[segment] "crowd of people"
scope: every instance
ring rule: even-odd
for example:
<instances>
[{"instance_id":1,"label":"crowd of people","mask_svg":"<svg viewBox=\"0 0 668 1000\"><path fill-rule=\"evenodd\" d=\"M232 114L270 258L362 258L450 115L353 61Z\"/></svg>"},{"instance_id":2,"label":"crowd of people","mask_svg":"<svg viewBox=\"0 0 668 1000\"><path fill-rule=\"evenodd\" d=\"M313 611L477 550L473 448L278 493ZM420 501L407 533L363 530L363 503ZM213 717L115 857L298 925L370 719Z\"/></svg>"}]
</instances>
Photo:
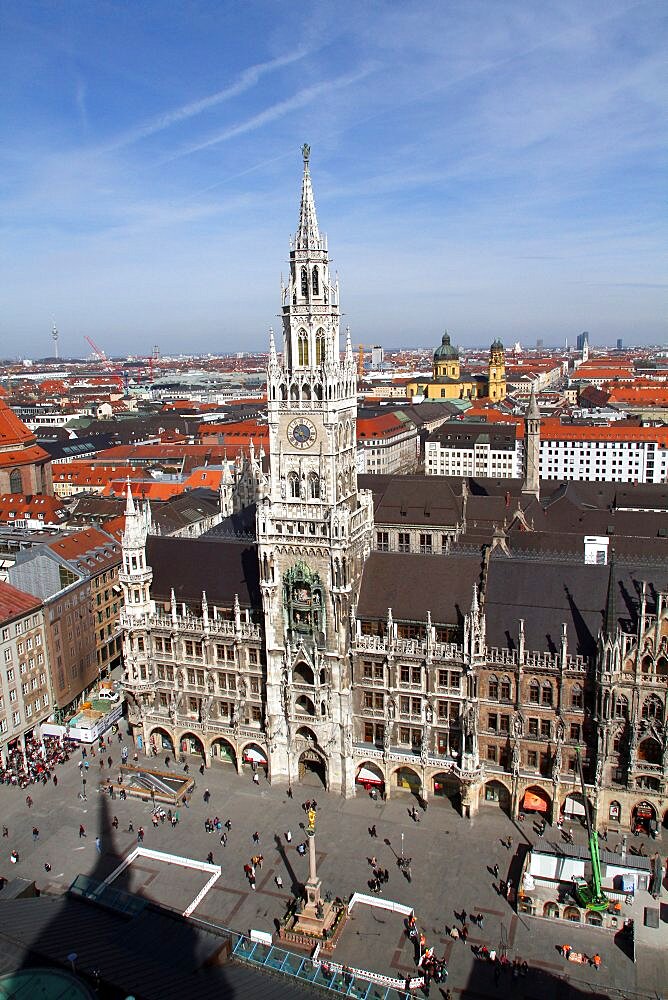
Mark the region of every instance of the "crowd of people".
<instances>
[{"instance_id":1,"label":"crowd of people","mask_svg":"<svg viewBox=\"0 0 668 1000\"><path fill-rule=\"evenodd\" d=\"M72 741L66 740L61 741L55 737L45 737L43 741L27 737L25 744L25 752L19 745L9 751L6 764L0 768L0 783L27 789L31 785L41 783L45 786L50 779L57 785L56 767L67 762L78 745Z\"/></svg>"}]
</instances>

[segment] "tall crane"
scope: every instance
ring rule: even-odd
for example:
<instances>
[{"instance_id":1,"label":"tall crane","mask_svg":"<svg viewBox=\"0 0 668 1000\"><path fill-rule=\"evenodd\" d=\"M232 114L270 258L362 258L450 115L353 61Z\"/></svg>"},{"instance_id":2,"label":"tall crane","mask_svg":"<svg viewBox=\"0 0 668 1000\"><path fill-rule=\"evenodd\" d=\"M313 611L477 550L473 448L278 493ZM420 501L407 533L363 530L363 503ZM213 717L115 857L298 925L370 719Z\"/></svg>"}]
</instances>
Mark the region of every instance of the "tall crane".
<instances>
[{"instance_id":1,"label":"tall crane","mask_svg":"<svg viewBox=\"0 0 668 1000\"><path fill-rule=\"evenodd\" d=\"M581 905L591 911L606 912L610 902L603 892L601 886L601 876L598 843L598 834L592 827L589 808L589 804L586 793L580 749L576 748L576 759L585 811L589 851L592 869L592 877L590 881L583 877L574 878L576 896Z\"/></svg>"},{"instance_id":2,"label":"tall crane","mask_svg":"<svg viewBox=\"0 0 668 1000\"><path fill-rule=\"evenodd\" d=\"M107 370L114 371L113 365L110 362L105 353L89 336L85 335L84 338L90 346L100 362Z\"/></svg>"}]
</instances>

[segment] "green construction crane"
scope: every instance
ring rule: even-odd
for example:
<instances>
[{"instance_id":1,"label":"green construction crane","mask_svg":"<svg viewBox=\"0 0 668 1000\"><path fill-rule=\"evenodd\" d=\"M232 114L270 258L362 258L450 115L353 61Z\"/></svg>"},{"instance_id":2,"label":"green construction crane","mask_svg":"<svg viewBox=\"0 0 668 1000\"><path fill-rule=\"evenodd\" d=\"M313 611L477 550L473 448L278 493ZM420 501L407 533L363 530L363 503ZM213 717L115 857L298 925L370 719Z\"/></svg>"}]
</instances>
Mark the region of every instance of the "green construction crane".
<instances>
[{"instance_id":1,"label":"green construction crane","mask_svg":"<svg viewBox=\"0 0 668 1000\"><path fill-rule=\"evenodd\" d=\"M580 749L576 748L576 755L577 766L580 779L585 812L589 850L592 868L592 878L590 882L583 877L574 877L575 892L580 905L591 911L604 912L608 909L609 901L603 892L601 886L601 875L597 832L592 828L589 810L589 804L586 793Z\"/></svg>"}]
</instances>

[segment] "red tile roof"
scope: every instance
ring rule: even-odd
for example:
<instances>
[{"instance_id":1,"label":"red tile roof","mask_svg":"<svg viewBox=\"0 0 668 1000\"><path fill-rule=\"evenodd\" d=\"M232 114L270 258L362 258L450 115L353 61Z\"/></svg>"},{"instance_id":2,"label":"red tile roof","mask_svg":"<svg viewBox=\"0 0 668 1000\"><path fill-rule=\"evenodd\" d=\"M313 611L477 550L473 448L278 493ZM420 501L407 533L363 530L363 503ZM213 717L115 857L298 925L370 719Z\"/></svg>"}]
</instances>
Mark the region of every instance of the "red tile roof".
<instances>
[{"instance_id":1,"label":"red tile roof","mask_svg":"<svg viewBox=\"0 0 668 1000\"><path fill-rule=\"evenodd\" d=\"M358 419L357 424L357 438L383 438L398 434L410 429L409 425L399 420L394 413L388 413L379 415L374 417Z\"/></svg>"},{"instance_id":2,"label":"red tile roof","mask_svg":"<svg viewBox=\"0 0 668 1000\"><path fill-rule=\"evenodd\" d=\"M0 396L0 447L23 444L25 442L35 442L35 436Z\"/></svg>"},{"instance_id":3,"label":"red tile roof","mask_svg":"<svg viewBox=\"0 0 668 1000\"><path fill-rule=\"evenodd\" d=\"M23 519L27 517L38 519L50 524L63 522L66 518L61 499L57 497L42 495L0 494L0 521L12 523L18 519Z\"/></svg>"},{"instance_id":4,"label":"red tile roof","mask_svg":"<svg viewBox=\"0 0 668 1000\"><path fill-rule=\"evenodd\" d=\"M642 406L668 406L668 388L658 385L648 386L644 385L639 387L635 381L633 385L613 386L609 392L608 402Z\"/></svg>"},{"instance_id":5,"label":"red tile roof","mask_svg":"<svg viewBox=\"0 0 668 1000\"><path fill-rule=\"evenodd\" d=\"M35 610L41 607L41 601L30 594L28 594L14 587L7 583L0 581L0 623L4 623L18 617Z\"/></svg>"},{"instance_id":6,"label":"red tile roof","mask_svg":"<svg viewBox=\"0 0 668 1000\"><path fill-rule=\"evenodd\" d=\"M26 465L50 460L49 454L38 445L29 446L18 450L2 451L0 442L0 466L6 467Z\"/></svg>"},{"instance_id":7,"label":"red tile roof","mask_svg":"<svg viewBox=\"0 0 668 1000\"><path fill-rule=\"evenodd\" d=\"M120 561L121 553L119 544L113 540L104 532L95 528L87 528L67 537L58 539L48 543L48 547L64 559L81 564L82 568L90 571L93 567L98 571L106 566L115 564Z\"/></svg>"},{"instance_id":8,"label":"red tile roof","mask_svg":"<svg viewBox=\"0 0 668 1000\"><path fill-rule=\"evenodd\" d=\"M656 442L663 447L668 447L668 427L640 427L636 425L625 423L608 426L572 425L561 423L558 418L542 418L541 423L541 441L552 440L614 441L623 442L638 442L649 441Z\"/></svg>"}]
</instances>

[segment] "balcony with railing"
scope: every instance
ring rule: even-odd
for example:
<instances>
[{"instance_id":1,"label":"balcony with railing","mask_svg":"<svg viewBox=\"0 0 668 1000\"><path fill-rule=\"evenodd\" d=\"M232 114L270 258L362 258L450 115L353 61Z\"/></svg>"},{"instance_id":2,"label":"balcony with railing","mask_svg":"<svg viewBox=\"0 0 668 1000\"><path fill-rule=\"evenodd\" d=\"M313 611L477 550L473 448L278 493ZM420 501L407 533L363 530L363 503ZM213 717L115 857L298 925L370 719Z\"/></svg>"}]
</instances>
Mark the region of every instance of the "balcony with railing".
<instances>
[{"instance_id":1,"label":"balcony with railing","mask_svg":"<svg viewBox=\"0 0 668 1000\"><path fill-rule=\"evenodd\" d=\"M238 626L233 620L210 617L207 624L202 617L191 615L176 615L175 619L168 615L149 615L139 621L131 617L125 612L120 613L120 623L123 628L130 629L150 629L161 632L189 634L215 637L219 636L249 640L261 641L262 635L262 630L260 626L242 619Z\"/></svg>"}]
</instances>

